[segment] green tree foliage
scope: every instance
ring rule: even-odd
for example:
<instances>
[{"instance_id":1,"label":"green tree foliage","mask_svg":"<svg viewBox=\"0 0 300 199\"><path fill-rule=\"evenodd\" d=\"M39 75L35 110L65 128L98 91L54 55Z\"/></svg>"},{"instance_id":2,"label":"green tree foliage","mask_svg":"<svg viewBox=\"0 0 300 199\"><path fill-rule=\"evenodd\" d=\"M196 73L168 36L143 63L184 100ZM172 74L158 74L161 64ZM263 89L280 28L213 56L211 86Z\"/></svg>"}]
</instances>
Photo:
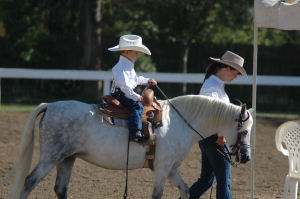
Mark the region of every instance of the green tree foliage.
<instances>
[{"instance_id":1,"label":"green tree foliage","mask_svg":"<svg viewBox=\"0 0 300 199\"><path fill-rule=\"evenodd\" d=\"M0 39L5 44L4 49L9 49L11 58L5 67L32 68L54 68L91 69L96 67L96 59L101 55L93 45L85 45L87 38L93 37L93 40L89 40L91 44L96 44L96 33L96 25L92 31L91 28L95 23L95 11L96 3L101 0L82 0L74 1L70 0L62 1L56 1L44 0L40 1L26 0L22 1L14 0L4 0L0 2L0 19L4 33ZM49 84L42 80L34 80L33 83L25 83L25 80L11 80L10 85L17 89L8 92L15 92L13 95L19 96L26 95L28 90L33 90L32 97L45 94L39 97L54 98L58 96L68 96L73 95L72 91L76 91L80 90L84 98L88 99L97 97L97 82L91 82L59 81ZM94 53L92 57L92 51L99 54ZM88 21L90 25L87 28Z\"/></svg>"},{"instance_id":2,"label":"green tree foliage","mask_svg":"<svg viewBox=\"0 0 300 199\"><path fill-rule=\"evenodd\" d=\"M103 0L102 5L102 22L101 24L103 39L112 40L111 45L115 45L121 35L128 34L135 34L143 36L143 42L148 46L148 41L154 39L150 36L157 34L157 28L153 21L150 19L150 15L149 2L142 0L129 1L113 0ZM152 60L150 56L147 56L142 54L136 63L136 70L139 72L156 72L156 67ZM109 70L118 59L119 54L109 52L110 59L106 59L105 52L102 54L104 55L103 59L105 59L104 68ZM104 52L106 49L104 48Z\"/></svg>"},{"instance_id":3,"label":"green tree foliage","mask_svg":"<svg viewBox=\"0 0 300 199\"><path fill-rule=\"evenodd\" d=\"M144 0L136 0L132 1L126 0L127 1L116 0L110 1L112 0L103 0L102 12L103 14L102 26L102 30L104 35L113 35L118 36L130 33L139 34L145 37L149 37L153 35L152 33L157 33L158 31L156 26L151 18L150 18L152 10L150 8L152 2L148 2Z\"/></svg>"},{"instance_id":4,"label":"green tree foliage","mask_svg":"<svg viewBox=\"0 0 300 199\"><path fill-rule=\"evenodd\" d=\"M152 63L151 58L150 56L146 55L141 53L139 58L136 62L135 64L135 68L137 72L156 72L156 67L154 63Z\"/></svg>"},{"instance_id":5,"label":"green tree foliage","mask_svg":"<svg viewBox=\"0 0 300 199\"><path fill-rule=\"evenodd\" d=\"M137 71L146 72L204 72L204 67L209 56L219 55L229 47L240 50L247 61L246 66L248 70L252 58L253 26L253 1L245 0L232 1L190 0L70 0L61 1L41 0L0 0L0 55L1 65L6 67L39 68L94 69L109 70L117 61L120 54L107 51L109 47L116 45L120 36L128 33L141 35L146 46L150 48L152 56L142 56L136 64ZM300 31L285 31L259 28L259 36L260 54L265 66L272 65L270 61L271 52L295 54L293 57L297 57L297 51L300 41ZM88 83L83 85L73 81L47 84L36 81L27 85L21 80L11 80L10 86L15 85L21 91L18 95L27 95L27 90L34 90L36 96L42 88L50 95L44 97L48 98L52 95L62 96L71 95L69 90L79 91L91 89L93 93L98 92ZM290 59L289 64L293 71L298 71L298 62ZM287 76L286 61L281 62L282 67L277 67L278 73L282 73L279 69L284 71ZM273 73L274 69L262 72L260 67L258 73ZM282 58L278 56L275 61L277 66ZM95 96L86 93L82 98ZM295 51L289 53L289 44ZM183 94L176 91L173 96ZM3 86L3 93L7 92ZM7 91L11 92L9 87ZM170 90L174 90L171 86Z\"/></svg>"},{"instance_id":6,"label":"green tree foliage","mask_svg":"<svg viewBox=\"0 0 300 199\"><path fill-rule=\"evenodd\" d=\"M218 44L235 43L251 45L253 37L253 2L248 0L230 1L220 1L216 2L208 0L199 1L195 0L136 0L132 1L126 0L102 0L100 31L97 26L93 25L92 36L96 31L101 33L103 38L117 38L121 35L129 33L139 34L151 41L165 41L182 44L180 48L183 68L184 66L184 58L188 52L190 44L213 43ZM44 66L49 67L62 66L79 67L83 63L84 46L87 42L86 30L86 20L87 14L85 10L86 2L90 2L89 17L94 22L97 0L78 0L54 1L46 0L38 1L26 0L22 1L14 0L0 0L0 37L5 38L9 43L7 48L14 49L12 55L17 65L36 67ZM289 32L269 29L260 29L259 40L261 45L272 45L279 46L288 43L299 43L299 31L293 31ZM96 43L94 38L91 43ZM98 49L97 54L102 53Z\"/></svg>"},{"instance_id":7,"label":"green tree foliage","mask_svg":"<svg viewBox=\"0 0 300 199\"><path fill-rule=\"evenodd\" d=\"M10 44L15 51L15 58L21 62L24 61L26 62L34 59L40 62L42 57L48 57L46 56L41 56L44 54L42 52L37 50L37 45L48 35L48 31L43 27L44 16L40 13L41 11L36 4L28 1L24 4L19 1L8 0L4 0L0 2L0 14L1 20L5 29L5 37L9 40Z\"/></svg>"},{"instance_id":8,"label":"green tree foliage","mask_svg":"<svg viewBox=\"0 0 300 199\"><path fill-rule=\"evenodd\" d=\"M82 1L73 1L69 0L65 1L33 1L27 0L23 1L13 0L4 0L0 2L0 17L5 29L5 37L10 43L14 50L17 62L16 64L20 67L28 66L33 67L40 67L44 66L49 67L74 65L74 62L70 62L70 56L82 54L82 37L84 28L83 27L83 8Z\"/></svg>"}]
</instances>

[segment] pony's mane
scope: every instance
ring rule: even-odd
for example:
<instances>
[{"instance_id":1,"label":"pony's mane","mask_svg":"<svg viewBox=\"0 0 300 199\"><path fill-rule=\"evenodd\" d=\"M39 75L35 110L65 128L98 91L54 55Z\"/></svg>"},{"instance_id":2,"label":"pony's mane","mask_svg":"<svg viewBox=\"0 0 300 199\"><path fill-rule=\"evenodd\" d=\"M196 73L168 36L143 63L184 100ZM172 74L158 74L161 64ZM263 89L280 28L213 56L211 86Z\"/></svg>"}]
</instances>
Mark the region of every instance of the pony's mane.
<instances>
[{"instance_id":1,"label":"pony's mane","mask_svg":"<svg viewBox=\"0 0 300 199\"><path fill-rule=\"evenodd\" d=\"M199 95L187 95L183 96L179 96L169 100L180 112L186 119L190 122L196 121L197 124L202 125L196 128L207 131L221 130L223 128L230 125L232 126L234 122L234 119L237 119L241 111L241 107L233 104L224 102L220 100L205 96ZM220 129L216 129L217 126ZM165 105L167 104L163 103L165 107Z\"/></svg>"}]
</instances>

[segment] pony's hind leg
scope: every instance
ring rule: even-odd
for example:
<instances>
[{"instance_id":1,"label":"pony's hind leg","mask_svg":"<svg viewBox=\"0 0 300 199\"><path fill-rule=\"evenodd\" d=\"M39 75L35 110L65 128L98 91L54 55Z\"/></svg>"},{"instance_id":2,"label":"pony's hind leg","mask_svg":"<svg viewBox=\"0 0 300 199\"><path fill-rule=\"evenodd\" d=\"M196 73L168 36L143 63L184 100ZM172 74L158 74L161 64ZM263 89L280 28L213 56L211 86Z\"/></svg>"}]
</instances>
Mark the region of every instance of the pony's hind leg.
<instances>
[{"instance_id":1,"label":"pony's hind leg","mask_svg":"<svg viewBox=\"0 0 300 199\"><path fill-rule=\"evenodd\" d=\"M57 166L57 174L56 181L55 185L54 190L58 198L59 199L67 199L67 194L68 186L71 175L72 169L74 165L75 159L74 157L68 157L62 162L58 165Z\"/></svg>"},{"instance_id":2,"label":"pony's hind leg","mask_svg":"<svg viewBox=\"0 0 300 199\"><path fill-rule=\"evenodd\" d=\"M42 179L48 174L55 165L48 162L39 162L32 172L26 177L23 189L21 194L20 199L25 199L27 198L29 194Z\"/></svg>"},{"instance_id":3,"label":"pony's hind leg","mask_svg":"<svg viewBox=\"0 0 300 199\"><path fill-rule=\"evenodd\" d=\"M173 169L170 173L168 177L169 181L179 189L180 193L181 199L188 199L189 197L189 188L185 182L183 180L178 170L179 169Z\"/></svg>"}]
</instances>

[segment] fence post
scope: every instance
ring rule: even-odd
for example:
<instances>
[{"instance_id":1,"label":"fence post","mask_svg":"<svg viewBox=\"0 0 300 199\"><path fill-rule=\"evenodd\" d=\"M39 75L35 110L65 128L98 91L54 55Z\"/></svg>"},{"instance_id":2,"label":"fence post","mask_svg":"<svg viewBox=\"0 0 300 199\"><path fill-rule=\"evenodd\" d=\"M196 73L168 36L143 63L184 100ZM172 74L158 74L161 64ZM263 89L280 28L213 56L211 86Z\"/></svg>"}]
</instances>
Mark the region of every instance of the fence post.
<instances>
[{"instance_id":1,"label":"fence post","mask_svg":"<svg viewBox=\"0 0 300 199\"><path fill-rule=\"evenodd\" d=\"M103 95L109 95L110 93L110 80L104 80L104 86L103 91Z\"/></svg>"},{"instance_id":2,"label":"fence post","mask_svg":"<svg viewBox=\"0 0 300 199\"><path fill-rule=\"evenodd\" d=\"M1 94L1 81L2 79L0 77L0 109L2 104L1 101L2 103L1 99L2 101Z\"/></svg>"}]
</instances>

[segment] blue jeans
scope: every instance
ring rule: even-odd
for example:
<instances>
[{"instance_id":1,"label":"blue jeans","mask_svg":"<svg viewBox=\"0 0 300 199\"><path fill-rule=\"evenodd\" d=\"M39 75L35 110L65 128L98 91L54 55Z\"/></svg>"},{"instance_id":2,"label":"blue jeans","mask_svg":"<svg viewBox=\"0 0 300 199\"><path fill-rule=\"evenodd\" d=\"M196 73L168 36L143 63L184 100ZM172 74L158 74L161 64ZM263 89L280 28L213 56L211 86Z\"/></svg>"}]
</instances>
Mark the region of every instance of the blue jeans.
<instances>
[{"instance_id":1,"label":"blue jeans","mask_svg":"<svg viewBox=\"0 0 300 199\"><path fill-rule=\"evenodd\" d=\"M231 166L229 162L217 151L218 147L222 152L222 147L215 143L218 137L217 135L213 135L199 142L199 146L201 150L202 154L202 165L200 178L191 186L190 191L190 199L198 199L202 195L214 184L215 177L217 181L216 198L219 199L232 199L230 190L231 180ZM229 146L228 143L226 143L227 150Z\"/></svg>"},{"instance_id":2,"label":"blue jeans","mask_svg":"<svg viewBox=\"0 0 300 199\"><path fill-rule=\"evenodd\" d=\"M130 112L129 123L129 132L133 133L139 130L142 130L142 122L143 108L143 104L142 106L141 102L135 101L127 97L120 89L115 89L117 90L113 93L110 94L115 98L120 101L120 103L126 107Z\"/></svg>"}]
</instances>

